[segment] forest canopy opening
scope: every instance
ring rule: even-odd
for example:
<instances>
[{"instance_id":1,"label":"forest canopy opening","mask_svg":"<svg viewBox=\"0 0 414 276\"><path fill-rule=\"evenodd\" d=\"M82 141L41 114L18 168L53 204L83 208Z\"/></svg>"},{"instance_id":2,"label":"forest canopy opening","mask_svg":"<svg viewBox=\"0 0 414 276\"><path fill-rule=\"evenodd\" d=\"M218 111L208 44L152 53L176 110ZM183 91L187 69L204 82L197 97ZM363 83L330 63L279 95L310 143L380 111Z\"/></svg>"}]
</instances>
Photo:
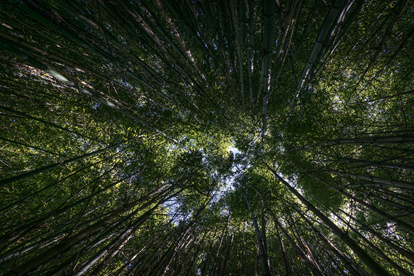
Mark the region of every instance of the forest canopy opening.
<instances>
[{"instance_id":1,"label":"forest canopy opening","mask_svg":"<svg viewBox=\"0 0 414 276\"><path fill-rule=\"evenodd\" d=\"M395 275L414 275L414 165L414 64L414 2L405 0L391 1L340 0L326 1L228 0L224 1L140 0L126 1L8 0L0 3L0 275Z\"/></svg>"}]
</instances>

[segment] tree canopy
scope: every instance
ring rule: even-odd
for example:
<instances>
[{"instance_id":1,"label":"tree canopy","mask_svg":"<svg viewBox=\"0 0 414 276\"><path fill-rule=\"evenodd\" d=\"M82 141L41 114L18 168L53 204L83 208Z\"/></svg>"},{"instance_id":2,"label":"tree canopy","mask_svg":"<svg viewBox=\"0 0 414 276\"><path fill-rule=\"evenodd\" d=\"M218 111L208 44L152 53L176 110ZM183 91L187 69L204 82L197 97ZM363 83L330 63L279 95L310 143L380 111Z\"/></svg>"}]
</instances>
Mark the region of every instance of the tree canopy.
<instances>
[{"instance_id":1,"label":"tree canopy","mask_svg":"<svg viewBox=\"0 0 414 276\"><path fill-rule=\"evenodd\" d=\"M394 275L414 275L414 249L414 2L406 0L386 1L344 0L321 1L289 0L132 0L9 0L0 2L0 275Z\"/></svg>"}]
</instances>

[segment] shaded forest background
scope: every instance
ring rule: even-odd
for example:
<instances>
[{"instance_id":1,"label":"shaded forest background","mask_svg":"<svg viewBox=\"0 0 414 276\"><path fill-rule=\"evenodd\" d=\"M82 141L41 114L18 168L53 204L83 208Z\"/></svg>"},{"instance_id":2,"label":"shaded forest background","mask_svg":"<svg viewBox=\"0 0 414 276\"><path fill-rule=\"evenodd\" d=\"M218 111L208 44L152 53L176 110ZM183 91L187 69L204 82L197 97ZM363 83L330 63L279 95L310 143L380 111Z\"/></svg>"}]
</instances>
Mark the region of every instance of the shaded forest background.
<instances>
[{"instance_id":1,"label":"shaded forest background","mask_svg":"<svg viewBox=\"0 0 414 276\"><path fill-rule=\"evenodd\" d=\"M73 0L8 0L0 4L0 275L377 275L414 275L414 178L413 174L414 134L414 5L413 1L315 0L264 1L244 0L215 1L199 0Z\"/></svg>"}]
</instances>

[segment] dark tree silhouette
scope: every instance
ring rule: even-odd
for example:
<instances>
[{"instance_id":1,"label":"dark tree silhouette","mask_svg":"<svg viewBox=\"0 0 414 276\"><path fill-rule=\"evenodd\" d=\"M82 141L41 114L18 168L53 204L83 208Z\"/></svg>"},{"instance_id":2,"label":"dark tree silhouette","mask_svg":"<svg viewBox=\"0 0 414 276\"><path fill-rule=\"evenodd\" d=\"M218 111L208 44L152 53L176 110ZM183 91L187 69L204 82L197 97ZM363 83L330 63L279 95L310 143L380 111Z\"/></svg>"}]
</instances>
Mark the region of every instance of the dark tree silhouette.
<instances>
[{"instance_id":1,"label":"dark tree silhouette","mask_svg":"<svg viewBox=\"0 0 414 276\"><path fill-rule=\"evenodd\" d=\"M387 1L342 0L325 1L233 0L224 1L202 0L92 0L5 0L0 6L0 275L362 275L414 275L414 269L414 96L414 2L405 0Z\"/></svg>"}]
</instances>

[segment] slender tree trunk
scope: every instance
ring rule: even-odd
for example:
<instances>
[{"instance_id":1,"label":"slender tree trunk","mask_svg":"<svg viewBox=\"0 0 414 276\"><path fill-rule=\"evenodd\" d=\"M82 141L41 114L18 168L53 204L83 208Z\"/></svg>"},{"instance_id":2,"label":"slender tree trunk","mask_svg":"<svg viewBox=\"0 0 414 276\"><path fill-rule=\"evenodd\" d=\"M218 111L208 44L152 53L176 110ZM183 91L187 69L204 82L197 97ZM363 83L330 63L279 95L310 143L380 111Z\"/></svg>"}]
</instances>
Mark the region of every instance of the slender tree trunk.
<instances>
[{"instance_id":1,"label":"slender tree trunk","mask_svg":"<svg viewBox=\"0 0 414 276\"><path fill-rule=\"evenodd\" d=\"M277 232L278 237L281 248L282 255L284 264L285 265L286 275L289 276L293 275L293 273L292 268L290 264L287 256L286 255L286 250L284 245L283 240L279 231L279 228L277 223L275 223L275 225Z\"/></svg>"},{"instance_id":2,"label":"slender tree trunk","mask_svg":"<svg viewBox=\"0 0 414 276\"><path fill-rule=\"evenodd\" d=\"M370 137L345 139L333 140L314 144L306 145L292 149L291 151L313 147L325 146L338 145L367 145L372 144L376 145L397 144L408 144L406 145L414 144L414 135L403 135L399 136L386 136Z\"/></svg>"},{"instance_id":3,"label":"slender tree trunk","mask_svg":"<svg viewBox=\"0 0 414 276\"><path fill-rule=\"evenodd\" d=\"M391 275L373 259L352 239L338 227L327 217L323 214L310 203L292 187L282 178L270 167L265 163L268 168L272 171L276 178L288 188L301 202L327 225L333 232L335 234L348 245L363 262L375 273L379 275Z\"/></svg>"},{"instance_id":4,"label":"slender tree trunk","mask_svg":"<svg viewBox=\"0 0 414 276\"><path fill-rule=\"evenodd\" d=\"M255 229L259 248L263 274L265 276L267 275L270 276L270 270L268 264L268 258L263 241L263 236L261 233L258 225L252 210L251 211L250 205L245 195L244 197L245 199L252 217L253 224Z\"/></svg>"},{"instance_id":5,"label":"slender tree trunk","mask_svg":"<svg viewBox=\"0 0 414 276\"><path fill-rule=\"evenodd\" d=\"M41 254L29 260L14 271L8 274L13 275L22 275L58 254L62 251L76 243L88 235L100 229L115 218L131 209L136 206L143 201L148 199L152 196L157 194L164 190L167 185L164 186L147 195L142 197L131 203L120 208L110 215L103 219L88 227L69 238L64 239L58 244L47 250ZM147 202L143 207L148 204Z\"/></svg>"},{"instance_id":6,"label":"slender tree trunk","mask_svg":"<svg viewBox=\"0 0 414 276\"><path fill-rule=\"evenodd\" d=\"M389 179L380 177L378 177L367 175L354 174L345 172L335 171L327 171L327 173L330 173L338 175L349 176L372 181L384 184L395 187L402 188L414 189L414 184L413 182L398 180Z\"/></svg>"}]
</instances>

